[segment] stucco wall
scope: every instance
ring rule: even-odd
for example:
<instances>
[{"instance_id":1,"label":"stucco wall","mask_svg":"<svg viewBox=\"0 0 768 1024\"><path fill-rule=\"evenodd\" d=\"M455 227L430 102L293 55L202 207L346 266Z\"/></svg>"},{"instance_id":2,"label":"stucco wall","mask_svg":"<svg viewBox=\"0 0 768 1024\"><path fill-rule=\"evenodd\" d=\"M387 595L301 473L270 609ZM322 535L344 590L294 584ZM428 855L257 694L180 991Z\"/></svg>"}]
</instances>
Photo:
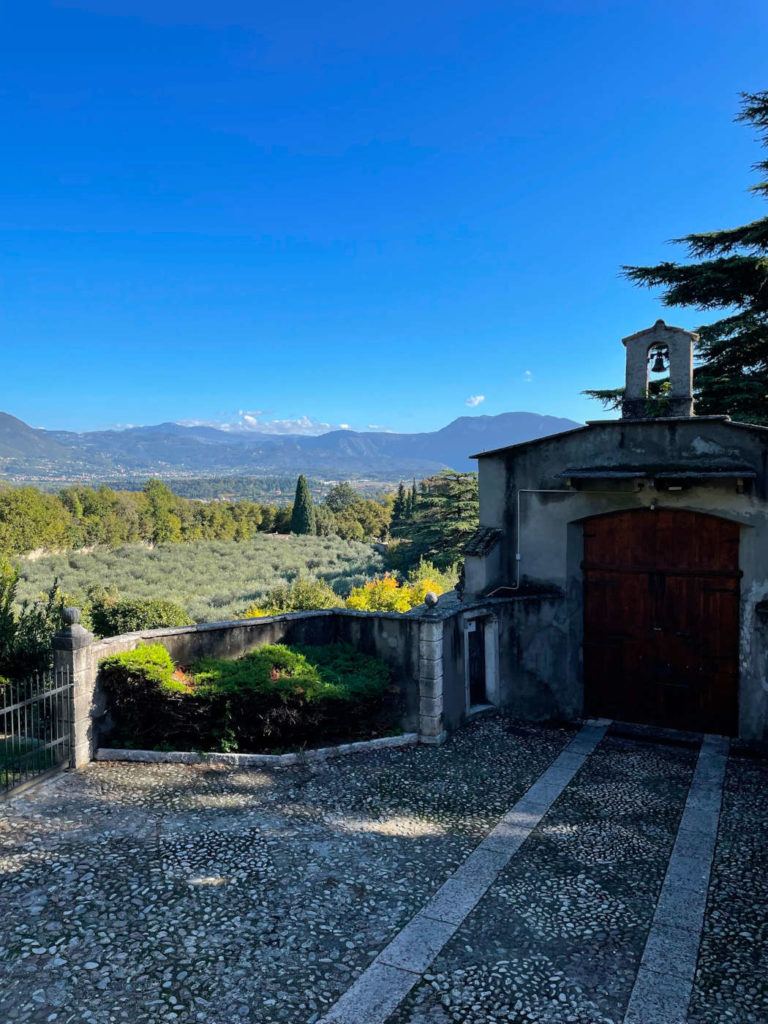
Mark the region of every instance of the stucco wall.
<instances>
[{"instance_id":1,"label":"stucco wall","mask_svg":"<svg viewBox=\"0 0 768 1024\"><path fill-rule=\"evenodd\" d=\"M535 595L510 601L499 609L500 634L505 640L500 645L500 701L514 716L533 721L571 719L581 715L583 700L581 691L572 685L564 668L567 662L569 637L567 603L562 595Z\"/></svg>"},{"instance_id":2,"label":"stucco wall","mask_svg":"<svg viewBox=\"0 0 768 1024\"><path fill-rule=\"evenodd\" d=\"M522 718L533 720L560 719L580 714L580 700L574 700L559 669L567 645L568 627L567 604L561 595L520 595L520 596L435 609L431 614L420 617L330 610L133 633L98 641L87 651L95 716L93 746L103 745L108 739L110 723L99 689L98 664L106 656L135 648L140 643L162 643L177 663L184 665L204 655L235 657L268 643L313 644L344 642L391 665L394 682L401 687L405 702L404 729L419 729L425 742L437 742L464 722L468 713L465 667L466 621L481 616L487 624L494 623L500 661L494 665L496 681L492 702ZM441 662L437 672L430 671L435 662L429 660L438 652ZM437 716L432 728L424 726L431 714ZM433 653L425 652L430 643L436 644ZM427 641L428 636L441 637L440 641Z\"/></svg>"},{"instance_id":3,"label":"stucco wall","mask_svg":"<svg viewBox=\"0 0 768 1024\"><path fill-rule=\"evenodd\" d=\"M467 708L466 701L464 627L464 614L453 614L443 622L443 697L445 726L449 731L457 728L465 720Z\"/></svg>"},{"instance_id":4,"label":"stucco wall","mask_svg":"<svg viewBox=\"0 0 768 1024\"><path fill-rule=\"evenodd\" d=\"M444 660L444 710L446 727L449 731L457 728L467 717L466 624L473 619L482 618L487 634L493 629L493 643L497 645L498 662L494 665L490 663L491 653L486 646L486 678L490 689L489 700L517 717L532 721L573 718L581 715L582 695L574 695L562 667L567 657L569 638L569 619L567 602L561 594L522 594L511 598L470 603L454 612L444 620L443 656Z\"/></svg>"}]
</instances>

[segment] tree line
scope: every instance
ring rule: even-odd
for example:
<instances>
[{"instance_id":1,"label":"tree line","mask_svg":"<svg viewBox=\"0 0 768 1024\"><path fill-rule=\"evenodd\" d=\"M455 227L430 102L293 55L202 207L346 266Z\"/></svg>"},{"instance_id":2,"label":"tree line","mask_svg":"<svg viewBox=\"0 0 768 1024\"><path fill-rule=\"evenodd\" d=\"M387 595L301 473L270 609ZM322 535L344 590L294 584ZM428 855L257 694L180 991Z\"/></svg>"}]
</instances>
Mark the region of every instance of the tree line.
<instances>
[{"instance_id":1,"label":"tree line","mask_svg":"<svg viewBox=\"0 0 768 1024\"><path fill-rule=\"evenodd\" d=\"M47 494L33 487L8 488L0 491L0 555L19 555L38 549L55 550L94 547L117 547L127 543L163 544L208 540L249 540L257 533L290 533L294 507L243 500L231 502L212 502L180 497L159 480L151 478L140 491L114 490L106 486L95 488L78 485L67 487L55 494ZM385 535L389 527L389 510L381 503L358 497L359 501L336 516L331 505L320 506L317 517L317 534L368 541Z\"/></svg>"},{"instance_id":2,"label":"tree line","mask_svg":"<svg viewBox=\"0 0 768 1024\"><path fill-rule=\"evenodd\" d=\"M18 556L37 549L62 550L96 547L114 548L129 543L165 544L209 540L249 541L256 533L290 533L332 536L359 541L389 540L411 566L424 557L446 566L461 557L460 549L477 524L477 475L446 472L413 484L404 502L405 485L401 484L396 493L374 500L362 497L349 483L335 484L321 502L313 503L306 477L299 476L294 504L280 505L249 501L209 502L179 496L160 480L150 479L140 491L115 490L106 486L92 488L76 484L51 495L31 486L0 489L0 557Z\"/></svg>"}]
</instances>

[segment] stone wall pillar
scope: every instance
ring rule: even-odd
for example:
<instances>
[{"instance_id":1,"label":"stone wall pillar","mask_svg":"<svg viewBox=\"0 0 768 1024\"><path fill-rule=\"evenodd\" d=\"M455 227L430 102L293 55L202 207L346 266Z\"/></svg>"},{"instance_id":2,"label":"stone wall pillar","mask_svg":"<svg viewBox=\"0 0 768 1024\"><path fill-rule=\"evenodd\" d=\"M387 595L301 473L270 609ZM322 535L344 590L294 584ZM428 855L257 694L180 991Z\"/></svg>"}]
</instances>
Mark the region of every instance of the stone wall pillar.
<instances>
[{"instance_id":1,"label":"stone wall pillar","mask_svg":"<svg viewBox=\"0 0 768 1024\"><path fill-rule=\"evenodd\" d=\"M75 608L65 608L64 613L65 626L53 637L54 669L56 673L68 673L73 686L70 702L71 751L72 767L82 767L92 759L96 744L93 716L95 708L97 666L93 654L94 636L80 624L80 612Z\"/></svg>"},{"instance_id":2,"label":"stone wall pillar","mask_svg":"<svg viewBox=\"0 0 768 1024\"><path fill-rule=\"evenodd\" d=\"M419 646L419 724L420 742L432 744L442 744L447 736L444 726L443 711L443 620L434 613L427 613L420 621Z\"/></svg>"}]
</instances>

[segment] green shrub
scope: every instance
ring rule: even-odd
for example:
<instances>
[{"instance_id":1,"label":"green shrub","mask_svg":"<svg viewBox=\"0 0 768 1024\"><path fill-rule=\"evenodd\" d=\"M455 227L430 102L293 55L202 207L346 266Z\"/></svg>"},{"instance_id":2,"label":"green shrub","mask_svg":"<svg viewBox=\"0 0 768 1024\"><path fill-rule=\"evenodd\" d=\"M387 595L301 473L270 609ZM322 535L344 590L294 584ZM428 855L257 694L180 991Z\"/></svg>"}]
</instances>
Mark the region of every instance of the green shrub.
<instances>
[{"instance_id":1,"label":"green shrub","mask_svg":"<svg viewBox=\"0 0 768 1024\"><path fill-rule=\"evenodd\" d=\"M255 603L249 606L242 615L243 619L284 613L341 607L343 603L329 584L323 580L299 576L290 583L281 585L270 590L263 604Z\"/></svg>"},{"instance_id":2,"label":"green shrub","mask_svg":"<svg viewBox=\"0 0 768 1024\"><path fill-rule=\"evenodd\" d=\"M125 740L138 740L150 747L162 744L168 735L194 733L193 724L199 718L186 685L174 678L174 665L165 647L157 645L141 645L134 650L107 657L100 662L100 673L102 688L108 700L110 715L116 726L115 734L118 742Z\"/></svg>"},{"instance_id":3,"label":"green shrub","mask_svg":"<svg viewBox=\"0 0 768 1024\"><path fill-rule=\"evenodd\" d=\"M115 728L114 742L150 747L167 746L177 749L217 749L254 751L392 732L400 718L399 692L390 685L390 671L385 664L344 644L302 648L279 645L267 645L238 659L202 658L174 678L173 666L165 649L158 646L139 647L134 651L108 658L101 663L102 678Z\"/></svg>"},{"instance_id":4,"label":"green shrub","mask_svg":"<svg viewBox=\"0 0 768 1024\"><path fill-rule=\"evenodd\" d=\"M180 684L176 684L173 679L174 665L169 652L161 644L147 645L140 644L136 649L107 657L100 662L103 680L115 680L117 685L135 685L154 686L161 689L178 689Z\"/></svg>"},{"instance_id":5,"label":"green shrub","mask_svg":"<svg viewBox=\"0 0 768 1024\"><path fill-rule=\"evenodd\" d=\"M320 676L315 666L309 663L306 657L297 650L280 644L264 646L237 659L205 657L195 662L189 670L197 694L201 696L254 692L258 690L277 693L288 693L301 690L309 701L316 697L321 686Z\"/></svg>"},{"instance_id":6,"label":"green shrub","mask_svg":"<svg viewBox=\"0 0 768 1024\"><path fill-rule=\"evenodd\" d=\"M101 636L114 636L125 633L149 629L169 627L179 627L194 624L183 608L171 601L156 599L123 599L113 600L107 599L94 602L90 609L90 617L95 632Z\"/></svg>"},{"instance_id":7,"label":"green shrub","mask_svg":"<svg viewBox=\"0 0 768 1024\"><path fill-rule=\"evenodd\" d=\"M193 664L189 671L196 694L245 693L258 690L279 695L291 695L299 692L307 703L328 699L349 701L380 694L389 685L390 671L383 662L359 652L349 645L337 644L323 646L291 647L277 644L265 646L237 659L202 658Z\"/></svg>"},{"instance_id":8,"label":"green shrub","mask_svg":"<svg viewBox=\"0 0 768 1024\"><path fill-rule=\"evenodd\" d=\"M343 644L332 644L321 646L302 646L295 648L300 652L314 665L327 685L333 686L337 699L353 701L378 696L386 691L391 682L391 673L389 667L379 659L363 654L351 645Z\"/></svg>"},{"instance_id":9,"label":"green shrub","mask_svg":"<svg viewBox=\"0 0 768 1024\"><path fill-rule=\"evenodd\" d=\"M439 588L436 592L441 593L451 590L456 586L459 576L459 563L454 563L442 570L436 567L433 562L421 558L417 566L411 569L407 575L407 581L411 586L426 581L437 584Z\"/></svg>"}]
</instances>

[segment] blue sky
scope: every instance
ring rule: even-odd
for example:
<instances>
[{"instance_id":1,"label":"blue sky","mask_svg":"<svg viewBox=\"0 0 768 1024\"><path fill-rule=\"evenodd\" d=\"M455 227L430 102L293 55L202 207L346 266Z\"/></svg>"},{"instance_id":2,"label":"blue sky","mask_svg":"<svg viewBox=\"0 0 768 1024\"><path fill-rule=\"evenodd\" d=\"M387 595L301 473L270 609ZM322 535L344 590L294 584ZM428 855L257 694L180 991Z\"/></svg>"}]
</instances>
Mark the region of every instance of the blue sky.
<instances>
[{"instance_id":1,"label":"blue sky","mask_svg":"<svg viewBox=\"0 0 768 1024\"><path fill-rule=\"evenodd\" d=\"M664 310L654 295L635 289L617 275L621 265L676 257L666 240L690 231L724 227L765 216L765 206L746 192L760 151L748 126L733 124L740 91L768 89L768 6L763 2L595 0L345 3L126 0L29 2L6 5L0 19L0 328L2 408L37 426L76 429L181 420L309 423L411 430L436 429L458 416L524 409L581 419L602 415L579 391L623 382L623 337L661 317L691 329L706 318L693 310Z\"/></svg>"}]
</instances>

